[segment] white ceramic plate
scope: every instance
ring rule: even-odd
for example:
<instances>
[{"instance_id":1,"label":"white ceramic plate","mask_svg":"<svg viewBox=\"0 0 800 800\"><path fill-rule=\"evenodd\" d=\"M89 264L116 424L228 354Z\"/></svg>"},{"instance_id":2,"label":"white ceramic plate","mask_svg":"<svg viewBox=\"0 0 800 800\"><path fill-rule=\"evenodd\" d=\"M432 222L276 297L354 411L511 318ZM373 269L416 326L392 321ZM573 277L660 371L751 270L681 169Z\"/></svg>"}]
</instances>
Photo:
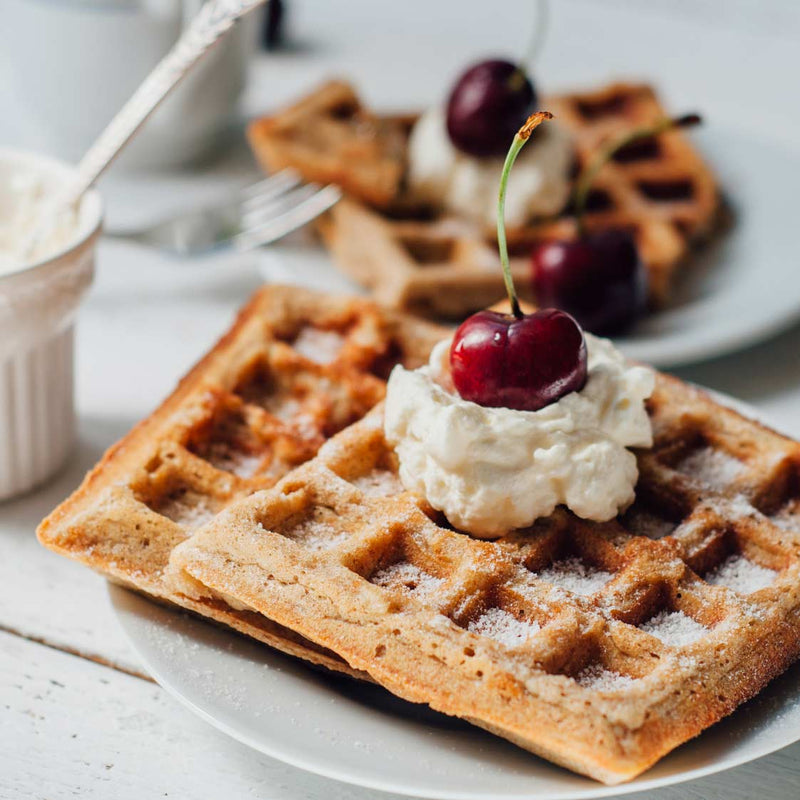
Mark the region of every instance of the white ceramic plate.
<instances>
[{"instance_id":1,"label":"white ceramic plate","mask_svg":"<svg viewBox=\"0 0 800 800\"><path fill-rule=\"evenodd\" d=\"M312 772L356 785L421 797L466 800L560 800L611 796L661 787L725 770L773 752L800 739L800 663L768 686L758 697L696 739L680 747L639 778L623 786L607 787L559 768L473 726L401 700L379 688L314 669L259 644L178 611L163 607L129 591L110 585L110 596L118 617L139 658L158 683L213 726L261 752ZM720 400L756 417L753 410L723 395Z\"/></svg>"},{"instance_id":2,"label":"white ceramic plate","mask_svg":"<svg viewBox=\"0 0 800 800\"><path fill-rule=\"evenodd\" d=\"M643 320L629 336L617 342L628 356L664 367L688 363L734 351L772 335L800 318L800 271L797 267L797 242L793 220L794 190L789 176L800 172L800 154L740 132L712 127L692 134L704 155L714 167L733 214L733 225L694 258L678 285L672 306Z\"/></svg>"},{"instance_id":3,"label":"white ceramic plate","mask_svg":"<svg viewBox=\"0 0 800 800\"><path fill-rule=\"evenodd\" d=\"M800 174L800 154L764 139L711 125L690 134L716 170L734 216L733 226L700 252L683 275L670 307L643 320L630 334L616 342L628 356L661 367L674 367L735 351L776 333L800 318L800 274L795 216L795 187L791 176ZM335 291L353 291L359 288L332 268L326 255L318 248L279 245L266 253L261 268L267 281L288 281ZM283 266L272 255L278 253Z\"/></svg>"}]
</instances>

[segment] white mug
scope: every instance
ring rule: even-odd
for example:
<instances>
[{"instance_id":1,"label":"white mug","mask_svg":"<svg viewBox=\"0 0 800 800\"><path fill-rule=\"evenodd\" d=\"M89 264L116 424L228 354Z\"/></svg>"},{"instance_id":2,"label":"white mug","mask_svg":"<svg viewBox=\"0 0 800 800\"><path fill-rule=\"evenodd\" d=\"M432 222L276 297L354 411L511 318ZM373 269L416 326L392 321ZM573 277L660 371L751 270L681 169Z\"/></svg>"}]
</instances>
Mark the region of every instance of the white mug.
<instances>
[{"instance_id":1,"label":"white mug","mask_svg":"<svg viewBox=\"0 0 800 800\"><path fill-rule=\"evenodd\" d=\"M183 27L201 5L201 0L4 0L0 39L0 144L26 147L75 163L179 35ZM240 22L173 91L120 158L122 168L161 168L193 161L211 149L236 115L237 104L245 82L248 61L255 47L257 20L251 15Z\"/></svg>"}]
</instances>

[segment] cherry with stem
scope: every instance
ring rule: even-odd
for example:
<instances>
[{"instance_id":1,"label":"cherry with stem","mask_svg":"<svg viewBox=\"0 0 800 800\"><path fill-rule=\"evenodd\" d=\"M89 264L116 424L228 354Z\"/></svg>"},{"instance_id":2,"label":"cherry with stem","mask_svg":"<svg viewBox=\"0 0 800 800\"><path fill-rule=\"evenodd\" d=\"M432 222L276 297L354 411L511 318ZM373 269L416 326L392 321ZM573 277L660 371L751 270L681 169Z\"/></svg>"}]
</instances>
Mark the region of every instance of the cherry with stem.
<instances>
[{"instance_id":1,"label":"cherry with stem","mask_svg":"<svg viewBox=\"0 0 800 800\"><path fill-rule=\"evenodd\" d=\"M574 187L572 205L574 210L578 236L572 240L552 240L539 243L532 252L532 284L538 303L564 309L574 315L585 329L601 335L612 335L622 332L644 313L647 303L647 277L632 231L624 228L610 228L587 232L584 218L590 190L599 171L619 151L637 142L650 139L671 129L700 123L699 115L689 114L675 119L664 119L626 133L608 143L581 172Z\"/></svg>"},{"instance_id":2,"label":"cherry with stem","mask_svg":"<svg viewBox=\"0 0 800 800\"><path fill-rule=\"evenodd\" d=\"M544 121L552 119L553 115L549 112L543 111L531 115L515 136L504 163L501 175L498 197L497 228L497 235L501 264L505 286L513 314L518 320L523 317L510 269L505 222L505 207L508 179L515 160L535 129Z\"/></svg>"},{"instance_id":3,"label":"cherry with stem","mask_svg":"<svg viewBox=\"0 0 800 800\"><path fill-rule=\"evenodd\" d=\"M547 27L547 0L538 0L536 17L525 60L517 63L502 59L491 59L474 64L461 75L452 90L446 105L446 124L450 141L461 151L475 157L501 156L506 152L507 144L538 104L537 92L526 68L537 56L544 41Z\"/></svg>"},{"instance_id":4,"label":"cherry with stem","mask_svg":"<svg viewBox=\"0 0 800 800\"><path fill-rule=\"evenodd\" d=\"M568 313L555 309L544 309L526 316L522 311L514 285L509 263L504 214L508 177L518 154L539 125L553 117L548 111L532 114L515 136L503 166L498 197L497 239L505 284L512 314L489 311L478 312L463 322L454 335L450 353L451 376L456 390L463 399L489 407L503 407L526 411L536 411L583 387L587 376L587 352L585 338L579 325Z\"/></svg>"}]
</instances>

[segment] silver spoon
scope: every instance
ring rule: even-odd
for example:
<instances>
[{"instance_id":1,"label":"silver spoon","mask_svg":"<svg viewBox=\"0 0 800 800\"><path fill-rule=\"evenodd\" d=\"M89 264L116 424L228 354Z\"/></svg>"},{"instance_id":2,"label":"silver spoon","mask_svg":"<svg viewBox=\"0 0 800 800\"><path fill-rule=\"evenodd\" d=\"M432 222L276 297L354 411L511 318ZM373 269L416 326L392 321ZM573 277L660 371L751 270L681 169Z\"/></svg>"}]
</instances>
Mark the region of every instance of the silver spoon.
<instances>
[{"instance_id":1,"label":"silver spoon","mask_svg":"<svg viewBox=\"0 0 800 800\"><path fill-rule=\"evenodd\" d=\"M91 146L78 165L75 178L64 192L58 194L46 207L39 223L31 234L24 250L27 256L31 254L58 214L71 206L76 207L83 195L110 165L169 93L212 46L244 15L267 0L207 0L170 50L156 66Z\"/></svg>"}]
</instances>

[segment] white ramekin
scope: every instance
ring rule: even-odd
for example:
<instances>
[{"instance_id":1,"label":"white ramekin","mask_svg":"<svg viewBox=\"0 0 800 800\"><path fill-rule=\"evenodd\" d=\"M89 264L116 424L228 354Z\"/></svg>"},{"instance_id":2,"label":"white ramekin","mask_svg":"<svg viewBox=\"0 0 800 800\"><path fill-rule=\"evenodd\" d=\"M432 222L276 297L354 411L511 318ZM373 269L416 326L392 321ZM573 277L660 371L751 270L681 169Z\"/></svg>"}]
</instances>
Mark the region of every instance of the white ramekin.
<instances>
[{"instance_id":1,"label":"white ramekin","mask_svg":"<svg viewBox=\"0 0 800 800\"><path fill-rule=\"evenodd\" d=\"M82 199L75 235L70 244L50 257L10 273L0 273L0 501L30 489L48 478L64 463L74 444L75 426L73 371L73 326L77 308L93 278L95 250L102 222L102 204L97 192L91 191ZM0 182L12 170L30 172L43 181L47 191L56 191L74 176L74 168L53 159L25 152L0 148Z\"/></svg>"}]
</instances>

